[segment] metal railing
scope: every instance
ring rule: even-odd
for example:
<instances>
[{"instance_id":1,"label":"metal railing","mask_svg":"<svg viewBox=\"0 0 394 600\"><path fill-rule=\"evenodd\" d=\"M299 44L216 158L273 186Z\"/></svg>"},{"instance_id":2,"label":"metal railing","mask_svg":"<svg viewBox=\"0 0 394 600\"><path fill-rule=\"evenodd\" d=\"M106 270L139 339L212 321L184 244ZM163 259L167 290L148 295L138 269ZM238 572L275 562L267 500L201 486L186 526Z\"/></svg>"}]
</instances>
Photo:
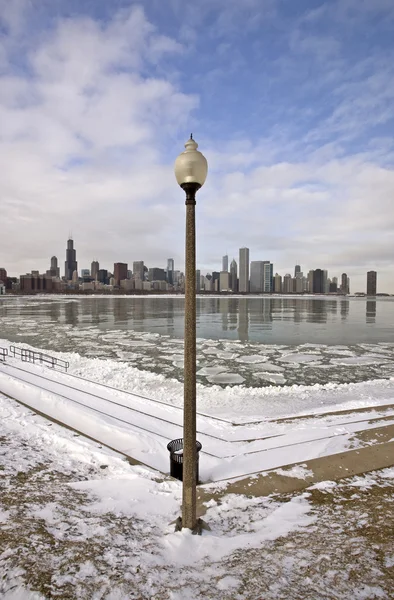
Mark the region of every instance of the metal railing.
<instances>
[{"instance_id":1,"label":"metal railing","mask_svg":"<svg viewBox=\"0 0 394 600\"><path fill-rule=\"evenodd\" d=\"M48 355L44 353L25 348L21 348L13 346L10 346L10 352L14 357L19 358L24 362L30 362L34 364L42 364L51 368L59 368L67 371L69 367L69 363L62 359Z\"/></svg>"},{"instance_id":2,"label":"metal railing","mask_svg":"<svg viewBox=\"0 0 394 600\"><path fill-rule=\"evenodd\" d=\"M0 362L5 362L6 357L8 354L8 350L9 349L0 347Z\"/></svg>"}]
</instances>

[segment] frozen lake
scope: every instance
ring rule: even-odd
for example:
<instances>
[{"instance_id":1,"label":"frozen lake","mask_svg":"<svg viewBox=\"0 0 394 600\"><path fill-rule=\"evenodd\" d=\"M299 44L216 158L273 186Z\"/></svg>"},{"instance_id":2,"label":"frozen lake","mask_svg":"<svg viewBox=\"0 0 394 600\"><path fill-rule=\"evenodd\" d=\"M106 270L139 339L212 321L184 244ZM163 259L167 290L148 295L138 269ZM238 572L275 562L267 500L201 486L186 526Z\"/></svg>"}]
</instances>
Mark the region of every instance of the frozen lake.
<instances>
[{"instance_id":1,"label":"frozen lake","mask_svg":"<svg viewBox=\"0 0 394 600\"><path fill-rule=\"evenodd\" d=\"M324 383L347 383L394 376L394 297L377 299L328 297L200 297L197 302L198 380L205 384L261 386ZM26 344L49 351L74 352L89 358L111 358L138 368L181 380L183 376L183 317L184 299L180 297L126 297L37 296L33 297L6 297L0 299L0 338L4 341Z\"/></svg>"}]
</instances>

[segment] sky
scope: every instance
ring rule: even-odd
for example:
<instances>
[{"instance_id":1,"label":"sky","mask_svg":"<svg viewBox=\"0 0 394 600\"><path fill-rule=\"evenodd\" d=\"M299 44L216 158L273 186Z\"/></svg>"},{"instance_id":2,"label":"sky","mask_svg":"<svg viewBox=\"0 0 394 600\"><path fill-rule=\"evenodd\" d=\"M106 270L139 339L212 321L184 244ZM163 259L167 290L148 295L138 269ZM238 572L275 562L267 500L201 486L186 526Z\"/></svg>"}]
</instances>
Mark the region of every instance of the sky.
<instances>
[{"instance_id":1,"label":"sky","mask_svg":"<svg viewBox=\"0 0 394 600\"><path fill-rule=\"evenodd\" d=\"M88 268L94 258L111 271L114 262L144 261L148 267L165 267L168 257L174 258L176 269L184 270L185 195L175 181L173 166L191 132L209 163L207 182L197 195L197 266L203 274L220 269L223 254L238 260L239 247L250 247L250 260L272 260L275 272L286 274L298 263L304 272L316 268L328 269L329 277L349 273L352 292L365 291L367 270L378 271L378 291L394 293L394 8L393 0L157 0L0 0L0 265L11 275L48 269L51 255L57 255L63 276L67 237L73 235L79 268Z\"/></svg>"}]
</instances>

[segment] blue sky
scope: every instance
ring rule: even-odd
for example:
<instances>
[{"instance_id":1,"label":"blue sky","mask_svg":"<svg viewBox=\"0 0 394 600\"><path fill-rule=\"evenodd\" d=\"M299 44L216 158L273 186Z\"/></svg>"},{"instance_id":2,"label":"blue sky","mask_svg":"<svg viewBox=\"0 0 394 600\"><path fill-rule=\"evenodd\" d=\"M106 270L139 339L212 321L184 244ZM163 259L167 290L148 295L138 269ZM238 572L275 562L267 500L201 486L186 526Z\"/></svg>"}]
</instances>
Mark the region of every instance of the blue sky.
<instances>
[{"instance_id":1,"label":"blue sky","mask_svg":"<svg viewBox=\"0 0 394 600\"><path fill-rule=\"evenodd\" d=\"M327 268L331 277L349 273L352 291L365 291L367 269L377 269L379 291L394 292L393 260L394 224L394 3L390 0L299 0L146 0L142 2L91 0L0 0L0 159L1 163L0 200L1 213L0 264L15 275L34 269L46 270L53 253L63 262L67 235L72 230L80 269L89 266L94 257L107 269L116 261L144 260L148 266L165 266L167 257L174 257L177 268L183 268L184 242L184 198L173 177L173 162L192 130L209 163L209 176L197 199L198 265L203 273L220 268L222 254L238 259L238 248L249 246L251 260L273 260L275 270L283 275L300 262L304 271L314 268Z\"/></svg>"}]
</instances>

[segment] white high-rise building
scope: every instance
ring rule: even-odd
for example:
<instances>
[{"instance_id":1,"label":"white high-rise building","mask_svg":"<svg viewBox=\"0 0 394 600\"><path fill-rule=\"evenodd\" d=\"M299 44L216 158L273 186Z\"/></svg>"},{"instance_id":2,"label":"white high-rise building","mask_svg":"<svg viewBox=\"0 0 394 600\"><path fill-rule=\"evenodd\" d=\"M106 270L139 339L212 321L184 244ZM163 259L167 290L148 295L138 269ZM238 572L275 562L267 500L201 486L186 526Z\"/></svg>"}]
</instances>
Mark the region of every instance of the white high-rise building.
<instances>
[{"instance_id":1,"label":"white high-rise building","mask_svg":"<svg viewBox=\"0 0 394 600\"><path fill-rule=\"evenodd\" d=\"M220 272L219 286L220 292L226 292L230 291L230 275L228 271L224 271Z\"/></svg>"},{"instance_id":2,"label":"white high-rise building","mask_svg":"<svg viewBox=\"0 0 394 600\"><path fill-rule=\"evenodd\" d=\"M212 285L211 281L212 279L211 275L207 274L204 278L204 290L207 291L212 291Z\"/></svg>"},{"instance_id":3,"label":"white high-rise building","mask_svg":"<svg viewBox=\"0 0 394 600\"><path fill-rule=\"evenodd\" d=\"M293 279L290 274L286 274L284 277L283 282L283 293L286 294L293 293Z\"/></svg>"},{"instance_id":4,"label":"white high-rise building","mask_svg":"<svg viewBox=\"0 0 394 600\"><path fill-rule=\"evenodd\" d=\"M295 280L295 292L298 293L303 293L304 291L304 280L303 273L300 271L296 273Z\"/></svg>"},{"instance_id":5,"label":"white high-rise building","mask_svg":"<svg viewBox=\"0 0 394 600\"><path fill-rule=\"evenodd\" d=\"M282 291L282 276L277 273L276 272L274 279L274 287L273 291L277 293L281 293Z\"/></svg>"},{"instance_id":6,"label":"white high-rise building","mask_svg":"<svg viewBox=\"0 0 394 600\"><path fill-rule=\"evenodd\" d=\"M222 257L222 272L228 272L228 255L226 255Z\"/></svg>"},{"instance_id":7,"label":"white high-rise building","mask_svg":"<svg viewBox=\"0 0 394 600\"><path fill-rule=\"evenodd\" d=\"M239 293L249 293L249 249L245 247L244 248L240 248L239 253Z\"/></svg>"}]
</instances>

